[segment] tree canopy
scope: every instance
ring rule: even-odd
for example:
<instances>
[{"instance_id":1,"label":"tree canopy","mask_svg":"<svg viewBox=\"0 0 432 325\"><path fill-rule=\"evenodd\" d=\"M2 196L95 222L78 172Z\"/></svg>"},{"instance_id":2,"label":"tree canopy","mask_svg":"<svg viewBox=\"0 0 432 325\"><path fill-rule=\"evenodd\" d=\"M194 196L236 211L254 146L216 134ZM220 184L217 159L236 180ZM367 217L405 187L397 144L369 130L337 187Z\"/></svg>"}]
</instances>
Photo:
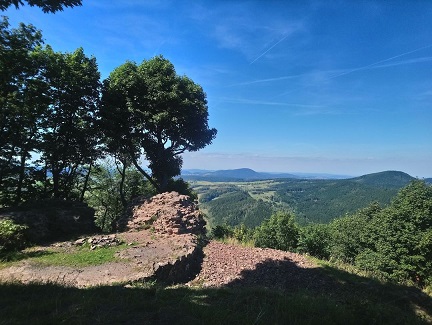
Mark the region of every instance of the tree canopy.
<instances>
[{"instance_id":1,"label":"tree canopy","mask_svg":"<svg viewBox=\"0 0 432 325\"><path fill-rule=\"evenodd\" d=\"M0 10L3 11L7 10L9 7L13 6L17 9L22 6L26 3L32 7L35 6L39 7L46 13L54 13L58 11L62 11L64 8L71 7L82 6L82 0L0 0Z\"/></svg>"},{"instance_id":2,"label":"tree canopy","mask_svg":"<svg viewBox=\"0 0 432 325\"><path fill-rule=\"evenodd\" d=\"M182 163L181 154L187 151L196 151L201 149L212 142L217 132L215 128L210 129L208 125L208 110L206 96L202 88L187 77L177 75L172 63L160 55L149 60L145 60L139 65L133 62L127 62L114 70L104 82L101 110L102 125L106 138L108 151L122 156L136 166L141 173L152 182L159 192L166 190L171 179L180 174ZM140 155L144 155L149 163L148 167L151 171L151 177L139 164Z\"/></svg>"},{"instance_id":3,"label":"tree canopy","mask_svg":"<svg viewBox=\"0 0 432 325\"><path fill-rule=\"evenodd\" d=\"M53 184L52 190L55 197L68 197L80 166L92 164L100 155L100 151L98 147L99 139L98 130L96 126L96 120L99 102L100 86L100 76L95 57L88 58L84 53L82 47L71 53L54 52L49 46L43 51L45 67L44 79L47 85L46 94L50 100L44 112L42 126L42 141L39 150L41 154L41 162L51 171Z\"/></svg>"},{"instance_id":4,"label":"tree canopy","mask_svg":"<svg viewBox=\"0 0 432 325\"><path fill-rule=\"evenodd\" d=\"M42 35L34 26L21 24L18 29L10 29L8 21L5 17L0 24L0 129L1 133L0 144L0 186L4 189L0 193L0 204L19 203L25 196L34 198L51 196L69 198L77 178L81 175L83 166L92 164L100 154L98 146L99 138L95 124L100 95L100 77L95 58L87 58L81 48L72 53L55 52L48 46L42 48Z\"/></svg>"},{"instance_id":5,"label":"tree canopy","mask_svg":"<svg viewBox=\"0 0 432 325\"><path fill-rule=\"evenodd\" d=\"M49 45L43 45L41 32L31 25L20 24L18 28L11 28L5 16L0 22L0 207L17 205L28 200L56 198L71 200L86 200L95 207L102 228L107 229L114 223L115 219L134 197L152 192L149 181L157 191L173 190L190 195L192 191L183 180L173 178L180 174L182 163L181 153L202 149L214 139L217 130L208 128L208 113L206 96L201 87L185 76L178 76L172 64L161 56L144 62L140 65L128 62L116 69L102 85L96 59L86 56L82 47L70 53L55 52ZM142 155L147 159L151 173L147 174L139 160ZM102 167L110 157L114 158L115 169Z\"/></svg>"},{"instance_id":6,"label":"tree canopy","mask_svg":"<svg viewBox=\"0 0 432 325\"><path fill-rule=\"evenodd\" d=\"M0 128L1 135L0 140L0 186L9 189L15 188L15 201L19 201L21 197L21 189L24 181L25 163L29 157L30 152L37 146L38 136L38 127L42 113L43 98L41 89L40 64L40 58L36 53L42 42L41 32L31 25L20 24L18 28L11 30L7 17L0 22ZM13 196L11 191L0 193L0 201L8 199Z\"/></svg>"}]
</instances>

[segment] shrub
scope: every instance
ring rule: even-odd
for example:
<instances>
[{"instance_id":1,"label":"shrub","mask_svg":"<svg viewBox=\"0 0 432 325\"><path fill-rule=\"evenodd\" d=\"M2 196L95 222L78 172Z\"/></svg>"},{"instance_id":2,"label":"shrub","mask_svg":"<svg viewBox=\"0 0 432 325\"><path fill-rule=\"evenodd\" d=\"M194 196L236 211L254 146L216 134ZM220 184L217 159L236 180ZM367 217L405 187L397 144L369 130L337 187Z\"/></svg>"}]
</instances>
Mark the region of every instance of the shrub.
<instances>
[{"instance_id":1,"label":"shrub","mask_svg":"<svg viewBox=\"0 0 432 325\"><path fill-rule=\"evenodd\" d=\"M331 240L329 226L325 224L311 224L301 228L300 233L298 245L298 251L301 253L307 253L318 258L325 259L329 259L330 255L329 247Z\"/></svg>"},{"instance_id":2,"label":"shrub","mask_svg":"<svg viewBox=\"0 0 432 325\"><path fill-rule=\"evenodd\" d=\"M368 237L367 229L371 222L371 220L382 210L377 203L373 203L365 208L358 211L356 214L336 219L329 225L330 229L329 229L331 237L330 246L329 248L331 256L344 262L353 263L357 255L368 247L368 241L366 237Z\"/></svg>"},{"instance_id":3,"label":"shrub","mask_svg":"<svg viewBox=\"0 0 432 325\"><path fill-rule=\"evenodd\" d=\"M20 249L25 246L25 240L24 231L28 228L26 226L15 224L12 220L6 219L4 220L0 220L0 254L6 252Z\"/></svg>"},{"instance_id":4,"label":"shrub","mask_svg":"<svg viewBox=\"0 0 432 325\"><path fill-rule=\"evenodd\" d=\"M234 232L233 233L233 228L225 224L226 225L217 225L211 229L211 237L217 239L222 239L230 237L232 237Z\"/></svg>"},{"instance_id":5,"label":"shrub","mask_svg":"<svg viewBox=\"0 0 432 325\"><path fill-rule=\"evenodd\" d=\"M292 251L297 248L299 236L299 227L295 222L294 217L291 213L285 212L277 212L270 217L269 219L264 221L261 226L256 228L255 235L255 243L257 247L265 247L288 251Z\"/></svg>"},{"instance_id":6,"label":"shrub","mask_svg":"<svg viewBox=\"0 0 432 325\"><path fill-rule=\"evenodd\" d=\"M197 200L198 199L198 195L191 189L190 184L183 180L184 179L178 178L180 179L170 180L170 181L167 188L167 191L174 191L180 193L178 194L187 195L193 200Z\"/></svg>"},{"instance_id":7,"label":"shrub","mask_svg":"<svg viewBox=\"0 0 432 325\"><path fill-rule=\"evenodd\" d=\"M233 232L233 237L237 240L243 243L247 243L248 242L253 241L254 230L245 226L246 225L242 224L239 226L234 227Z\"/></svg>"}]
</instances>

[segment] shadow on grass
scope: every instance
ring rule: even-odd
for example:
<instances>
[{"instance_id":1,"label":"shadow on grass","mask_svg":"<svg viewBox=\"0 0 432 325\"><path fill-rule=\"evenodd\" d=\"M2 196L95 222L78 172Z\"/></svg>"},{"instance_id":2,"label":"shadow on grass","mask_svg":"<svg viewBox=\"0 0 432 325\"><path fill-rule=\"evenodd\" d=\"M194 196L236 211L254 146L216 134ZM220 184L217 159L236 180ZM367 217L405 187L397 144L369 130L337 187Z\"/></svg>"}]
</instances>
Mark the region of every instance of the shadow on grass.
<instances>
[{"instance_id":1,"label":"shadow on grass","mask_svg":"<svg viewBox=\"0 0 432 325\"><path fill-rule=\"evenodd\" d=\"M427 315L432 315L432 299L417 289L403 286L385 285L373 280L352 275L330 268L325 269L301 268L289 260L283 261L268 260L256 266L255 270L244 271L239 278L228 284L227 288L215 289L205 288L169 287L158 284L143 284L130 287L118 286L109 286L81 289L51 284L44 285L38 284L21 285L14 283L0 283L0 324L104 324L280 324L417 324L428 323L427 319L418 316L420 311Z\"/></svg>"},{"instance_id":2,"label":"shadow on grass","mask_svg":"<svg viewBox=\"0 0 432 325\"><path fill-rule=\"evenodd\" d=\"M321 312L315 308L311 310L321 314L320 318L322 323L336 323L342 318L345 323L355 324L360 323L368 324L375 323L403 324L418 323L432 323L432 298L418 288L381 282L377 280L352 274L329 266L318 268L302 268L289 260L280 261L267 260L256 265L255 270L246 270L241 273L241 277L228 284L229 287L237 288L257 286L287 294L302 294L304 298L315 300L324 306L327 312ZM302 306L298 305L297 312L301 312ZM304 320L309 310L304 310Z\"/></svg>"},{"instance_id":3,"label":"shadow on grass","mask_svg":"<svg viewBox=\"0 0 432 325\"><path fill-rule=\"evenodd\" d=\"M51 255L54 253L53 252L45 250L38 250L34 251L17 251L5 253L0 255L0 261L5 262L15 262L30 258L38 257L47 255Z\"/></svg>"}]
</instances>

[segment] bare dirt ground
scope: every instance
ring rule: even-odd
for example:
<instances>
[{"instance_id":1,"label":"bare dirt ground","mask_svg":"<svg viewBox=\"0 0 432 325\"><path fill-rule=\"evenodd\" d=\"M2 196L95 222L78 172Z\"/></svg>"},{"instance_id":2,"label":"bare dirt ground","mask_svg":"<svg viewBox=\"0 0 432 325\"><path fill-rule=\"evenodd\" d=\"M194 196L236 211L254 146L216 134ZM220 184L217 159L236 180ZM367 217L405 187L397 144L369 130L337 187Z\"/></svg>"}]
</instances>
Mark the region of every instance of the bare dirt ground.
<instances>
[{"instance_id":1,"label":"bare dirt ground","mask_svg":"<svg viewBox=\"0 0 432 325\"><path fill-rule=\"evenodd\" d=\"M190 285L200 285L206 287L217 287L226 286L230 287L247 286L262 287L278 289L286 291L302 288L317 289L327 286L330 280L321 273L313 263L309 261L303 256L295 253L285 252L273 249L252 248L226 244L212 240L204 249L204 258L201 271L195 279L187 284Z\"/></svg>"},{"instance_id":2,"label":"bare dirt ground","mask_svg":"<svg viewBox=\"0 0 432 325\"><path fill-rule=\"evenodd\" d=\"M0 281L18 281L23 283L38 282L50 282L79 287L102 285L124 284L139 281L144 281L154 277L157 272L167 265L174 265L178 260L190 258L197 247L195 237L189 234L172 236L164 235L157 235L146 230L136 232L118 233L117 237L128 243L133 243L130 247L121 250L117 253L118 261L101 265L81 267L63 266L43 266L29 260L23 260L10 267L0 270ZM211 240L203 249L204 256L199 273L193 280L188 282L188 286L220 287L257 286L285 290L295 290L300 287L314 289L325 287L329 280L318 272L316 266L304 257L298 254L270 249L252 248L226 244ZM72 250L70 243L66 242L43 247L32 248L34 252L50 249L61 250ZM179 266L186 274L189 263Z\"/></svg>"}]
</instances>

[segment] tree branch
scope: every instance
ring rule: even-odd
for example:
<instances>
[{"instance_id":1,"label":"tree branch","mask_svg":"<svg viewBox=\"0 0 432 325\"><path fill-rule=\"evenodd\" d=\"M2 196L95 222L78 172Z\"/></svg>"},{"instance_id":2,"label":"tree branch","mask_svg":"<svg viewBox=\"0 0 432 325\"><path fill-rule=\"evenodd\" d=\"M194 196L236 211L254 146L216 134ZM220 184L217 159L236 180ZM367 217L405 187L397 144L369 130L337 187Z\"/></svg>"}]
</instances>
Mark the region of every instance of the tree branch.
<instances>
[{"instance_id":1,"label":"tree branch","mask_svg":"<svg viewBox=\"0 0 432 325\"><path fill-rule=\"evenodd\" d=\"M147 178L147 179L156 189L160 194L161 192L160 186L152 179L152 178L148 173L144 171L144 169L140 166L139 165L134 157L135 156L131 154L131 158L132 162L137 169L143 176Z\"/></svg>"}]
</instances>

